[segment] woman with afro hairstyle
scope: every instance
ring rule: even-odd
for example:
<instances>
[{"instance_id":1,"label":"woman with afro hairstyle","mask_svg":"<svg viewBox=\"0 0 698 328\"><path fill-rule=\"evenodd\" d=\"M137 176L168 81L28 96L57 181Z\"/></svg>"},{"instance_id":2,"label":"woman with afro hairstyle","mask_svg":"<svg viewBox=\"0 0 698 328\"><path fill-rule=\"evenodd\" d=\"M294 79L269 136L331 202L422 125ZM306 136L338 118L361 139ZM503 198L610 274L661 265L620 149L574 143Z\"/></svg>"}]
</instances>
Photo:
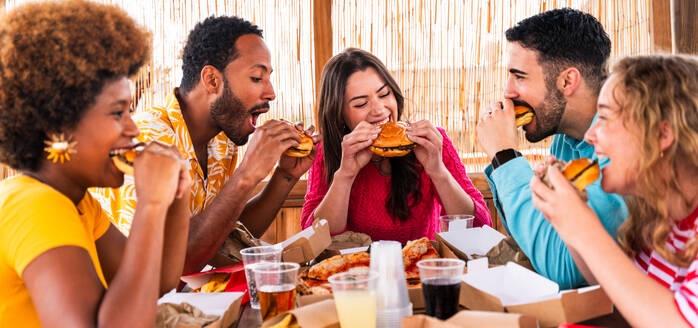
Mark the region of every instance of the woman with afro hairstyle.
<instances>
[{"instance_id":1,"label":"woman with afro hairstyle","mask_svg":"<svg viewBox=\"0 0 698 328\"><path fill-rule=\"evenodd\" d=\"M20 171L20 175L0 182L0 327L66 326L71 327L104 326L134 327L155 325L157 297L177 286L182 269L189 221L187 211L189 178L176 150L152 142L134 161L135 177L139 201L132 231L128 240L111 224L98 203L86 190L90 187L119 187L123 182L123 175L111 161L110 152L132 147L132 139L140 133L131 118L131 97L128 79L148 60L151 49L149 33L141 28L119 8L80 0L28 4L13 10L0 20L0 161Z\"/></svg>"},{"instance_id":2,"label":"woman with afro hairstyle","mask_svg":"<svg viewBox=\"0 0 698 328\"><path fill-rule=\"evenodd\" d=\"M698 174L698 58L690 56L662 56L629 57L622 59L614 65L612 74L602 87L598 100L598 119L586 132L585 139L595 147L595 151L600 158L607 157L611 162L603 168L601 185L604 191L624 195L630 215L618 231L620 246L606 231L593 210L586 204L557 168L550 166L547 172L554 188L549 188L536 176L530 181L534 205L542 211L568 247L575 250L581 259L577 263L587 282L600 285L632 327L698 327ZM542 173L542 165L536 169Z\"/></svg>"}]
</instances>

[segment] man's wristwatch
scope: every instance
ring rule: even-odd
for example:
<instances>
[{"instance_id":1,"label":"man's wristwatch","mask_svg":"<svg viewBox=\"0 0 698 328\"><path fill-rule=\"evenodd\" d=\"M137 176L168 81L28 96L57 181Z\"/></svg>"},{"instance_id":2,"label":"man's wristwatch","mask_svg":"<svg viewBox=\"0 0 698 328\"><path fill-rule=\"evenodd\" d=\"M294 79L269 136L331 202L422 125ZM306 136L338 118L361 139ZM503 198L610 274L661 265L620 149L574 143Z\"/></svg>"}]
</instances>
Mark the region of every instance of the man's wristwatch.
<instances>
[{"instance_id":1,"label":"man's wristwatch","mask_svg":"<svg viewBox=\"0 0 698 328\"><path fill-rule=\"evenodd\" d=\"M511 148L507 149L505 149L498 152L495 155L491 162L491 163L493 170L507 162L517 157L521 157L522 155L521 153Z\"/></svg>"}]
</instances>

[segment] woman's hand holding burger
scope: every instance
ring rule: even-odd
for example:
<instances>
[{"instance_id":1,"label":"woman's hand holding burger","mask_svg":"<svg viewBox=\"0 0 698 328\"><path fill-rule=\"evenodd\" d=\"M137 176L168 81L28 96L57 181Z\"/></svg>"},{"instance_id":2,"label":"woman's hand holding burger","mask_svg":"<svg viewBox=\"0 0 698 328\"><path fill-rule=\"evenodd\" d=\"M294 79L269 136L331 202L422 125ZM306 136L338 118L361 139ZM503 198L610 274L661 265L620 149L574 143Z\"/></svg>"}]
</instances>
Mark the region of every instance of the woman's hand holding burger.
<instances>
[{"instance_id":1,"label":"woman's hand holding burger","mask_svg":"<svg viewBox=\"0 0 698 328\"><path fill-rule=\"evenodd\" d=\"M427 120L421 120L410 124L406 131L407 137L418 145L414 148L415 156L424 168L425 171L430 177L445 173L450 174L444 164L442 159L443 137L441 133Z\"/></svg>"},{"instance_id":2,"label":"woman's hand holding burger","mask_svg":"<svg viewBox=\"0 0 698 328\"><path fill-rule=\"evenodd\" d=\"M578 189L570 182L556 165L551 165L556 159L550 155L546 160L546 165L538 164L535 169L536 173L531 180L530 186L532 193L532 200L535 207L542 212L544 216L551 224L566 243L573 248L583 246L579 244L590 238L584 236L587 232L592 234L605 230L594 212L580 196ZM540 177L544 173L552 187L547 186Z\"/></svg>"},{"instance_id":3,"label":"woman's hand holding burger","mask_svg":"<svg viewBox=\"0 0 698 328\"><path fill-rule=\"evenodd\" d=\"M357 175L360 170L369 162L374 153L368 149L380 132L380 128L365 121L362 121L348 134L344 136L341 144L342 150L342 155L340 167L337 172L338 174L353 178Z\"/></svg>"},{"instance_id":4,"label":"woman's hand holding burger","mask_svg":"<svg viewBox=\"0 0 698 328\"><path fill-rule=\"evenodd\" d=\"M134 164L135 176L134 174L136 192L140 203L149 204L160 204L168 207L175 199L180 199L186 195L189 191L191 182L189 174L181 155L176 147L171 145L166 145L155 141L150 143L135 157Z\"/></svg>"}]
</instances>

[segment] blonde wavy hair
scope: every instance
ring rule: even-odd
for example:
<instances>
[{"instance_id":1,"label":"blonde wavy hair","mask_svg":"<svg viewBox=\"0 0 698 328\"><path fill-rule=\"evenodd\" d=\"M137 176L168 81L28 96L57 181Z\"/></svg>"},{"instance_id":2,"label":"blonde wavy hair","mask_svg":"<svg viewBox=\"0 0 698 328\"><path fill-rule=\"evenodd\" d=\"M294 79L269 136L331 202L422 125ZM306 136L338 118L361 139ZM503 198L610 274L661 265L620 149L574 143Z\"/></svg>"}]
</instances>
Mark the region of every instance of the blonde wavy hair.
<instances>
[{"instance_id":1,"label":"blonde wavy hair","mask_svg":"<svg viewBox=\"0 0 698 328\"><path fill-rule=\"evenodd\" d=\"M668 216L666 200L669 190L681 196L683 201L688 205L688 199L680 192L678 170L679 166L688 167L690 174L698 174L698 57L681 55L647 56L627 57L615 64L612 71L618 82L613 92L614 97L620 106L620 112L624 122L633 122L631 131L637 136L641 146L637 170L633 170L633 175L637 175L637 189L641 193L625 198L630 214L627 220L619 229L619 238L621 245L629 255L634 256L643 249L656 251L664 258L675 265L686 267L695 259L698 252L698 243L694 237L682 252L674 253L667 246L666 241L674 223ZM670 147L662 152L659 145L660 135L660 126L661 122L667 122L674 133L675 141Z\"/></svg>"}]
</instances>

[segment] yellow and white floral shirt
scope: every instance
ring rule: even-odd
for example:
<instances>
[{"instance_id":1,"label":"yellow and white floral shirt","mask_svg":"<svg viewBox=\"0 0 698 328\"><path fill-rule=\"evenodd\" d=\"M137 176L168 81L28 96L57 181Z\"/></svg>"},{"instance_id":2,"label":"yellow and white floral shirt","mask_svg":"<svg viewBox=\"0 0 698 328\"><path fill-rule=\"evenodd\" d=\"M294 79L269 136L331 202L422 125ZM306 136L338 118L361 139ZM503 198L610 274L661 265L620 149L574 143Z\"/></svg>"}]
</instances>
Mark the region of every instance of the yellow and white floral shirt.
<instances>
[{"instance_id":1,"label":"yellow and white floral shirt","mask_svg":"<svg viewBox=\"0 0 698 328\"><path fill-rule=\"evenodd\" d=\"M238 148L222 131L208 142L207 151L208 155L207 164L208 174L205 180L202 169L197 160L190 135L181 112L179 103L173 90L167 97L165 107L154 106L150 110L134 115L134 120L140 130L139 141L148 142L155 140L166 144L175 145L179 150L187 163L192 182L190 204L189 209L192 216L200 212L209 205L227 180L233 173L237 162ZM133 176L125 176L125 183L119 188L95 188L90 190L94 198L98 200L109 217L122 233L128 236L135 211L137 197L135 191Z\"/></svg>"}]
</instances>

